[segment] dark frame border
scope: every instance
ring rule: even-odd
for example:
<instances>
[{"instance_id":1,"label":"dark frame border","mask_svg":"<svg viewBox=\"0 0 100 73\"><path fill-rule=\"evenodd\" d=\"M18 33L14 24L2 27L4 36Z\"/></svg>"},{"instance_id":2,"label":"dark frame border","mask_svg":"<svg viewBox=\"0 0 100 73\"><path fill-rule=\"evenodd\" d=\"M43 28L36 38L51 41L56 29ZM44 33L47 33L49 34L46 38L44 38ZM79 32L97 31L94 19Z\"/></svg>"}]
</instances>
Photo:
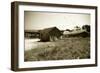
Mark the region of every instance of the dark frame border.
<instances>
[{"instance_id":1,"label":"dark frame border","mask_svg":"<svg viewBox=\"0 0 100 73\"><path fill-rule=\"evenodd\" d=\"M16 71L23 71L34 70L38 70L53 69L57 69L66 68L70 68L85 67L90 67L97 66L97 11L98 13L97 8L96 6L91 6L77 5L62 4L55 4L47 3L43 3L29 2L24 2L14 1L16 2L12 2L11 5L11 70ZM18 45L19 47L18 42L19 41L18 38L19 34L18 31L19 27L18 29L19 26L18 21L19 23L18 18L19 18L18 13L19 9L18 6L20 5L30 5L43 6L58 7L67 8L65 7L71 8L75 8L90 9L95 9L95 64L91 64L77 65L73 65L67 66L69 65L65 66L57 66L47 67L43 67L29 68L18 68L18 63L19 65L18 58Z\"/></svg>"}]
</instances>

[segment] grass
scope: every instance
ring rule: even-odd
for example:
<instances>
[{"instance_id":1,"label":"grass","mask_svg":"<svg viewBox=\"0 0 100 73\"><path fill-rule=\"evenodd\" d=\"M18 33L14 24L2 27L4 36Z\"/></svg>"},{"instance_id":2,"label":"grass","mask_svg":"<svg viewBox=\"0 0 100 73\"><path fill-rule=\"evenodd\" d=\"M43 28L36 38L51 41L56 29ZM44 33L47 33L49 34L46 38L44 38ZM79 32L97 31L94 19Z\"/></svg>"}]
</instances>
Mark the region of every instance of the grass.
<instances>
[{"instance_id":1,"label":"grass","mask_svg":"<svg viewBox=\"0 0 100 73\"><path fill-rule=\"evenodd\" d=\"M40 45L36 48L33 48L30 50L25 51L24 58L25 56L24 60L27 61L37 61L52 60L58 60L73 59L85 59L90 58L90 39L89 37L83 38L79 37L81 38L77 37L72 37L74 38L64 38L64 39L52 42L39 42L37 43L42 43L42 45Z\"/></svg>"}]
</instances>

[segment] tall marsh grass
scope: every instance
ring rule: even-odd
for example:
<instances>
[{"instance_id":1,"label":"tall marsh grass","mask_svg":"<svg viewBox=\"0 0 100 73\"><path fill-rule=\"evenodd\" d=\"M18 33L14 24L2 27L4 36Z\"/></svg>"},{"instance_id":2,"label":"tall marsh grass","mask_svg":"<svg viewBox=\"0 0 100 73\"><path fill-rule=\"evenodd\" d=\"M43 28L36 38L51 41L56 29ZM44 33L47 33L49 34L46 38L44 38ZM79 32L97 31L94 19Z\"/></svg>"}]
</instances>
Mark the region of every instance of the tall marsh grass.
<instances>
[{"instance_id":1,"label":"tall marsh grass","mask_svg":"<svg viewBox=\"0 0 100 73\"><path fill-rule=\"evenodd\" d=\"M90 58L90 39L89 37L83 38L75 37L77 38L67 38L53 42L51 42L48 44L45 43L47 42L42 42L45 44L42 44L47 46L36 47L38 48L33 48L30 50L25 51L24 57L24 61L37 61L52 60L60 60L75 59L85 59Z\"/></svg>"}]
</instances>

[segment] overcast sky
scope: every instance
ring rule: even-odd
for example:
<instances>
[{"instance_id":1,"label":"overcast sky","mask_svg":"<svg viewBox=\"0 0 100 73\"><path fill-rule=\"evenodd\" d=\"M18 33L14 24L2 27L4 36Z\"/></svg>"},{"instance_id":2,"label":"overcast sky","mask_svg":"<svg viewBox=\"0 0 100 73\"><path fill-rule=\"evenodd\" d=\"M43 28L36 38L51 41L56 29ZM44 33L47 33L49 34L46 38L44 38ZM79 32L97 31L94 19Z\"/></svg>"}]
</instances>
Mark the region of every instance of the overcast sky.
<instances>
[{"instance_id":1,"label":"overcast sky","mask_svg":"<svg viewBox=\"0 0 100 73\"><path fill-rule=\"evenodd\" d=\"M76 26L82 27L82 26L86 24L90 25L90 14L80 14L76 13L78 14L72 13L55 13L43 12L39 12L25 11L24 15L25 21L25 30L37 30L51 27L55 27L55 25L58 29L63 30L68 29L72 29Z\"/></svg>"}]
</instances>

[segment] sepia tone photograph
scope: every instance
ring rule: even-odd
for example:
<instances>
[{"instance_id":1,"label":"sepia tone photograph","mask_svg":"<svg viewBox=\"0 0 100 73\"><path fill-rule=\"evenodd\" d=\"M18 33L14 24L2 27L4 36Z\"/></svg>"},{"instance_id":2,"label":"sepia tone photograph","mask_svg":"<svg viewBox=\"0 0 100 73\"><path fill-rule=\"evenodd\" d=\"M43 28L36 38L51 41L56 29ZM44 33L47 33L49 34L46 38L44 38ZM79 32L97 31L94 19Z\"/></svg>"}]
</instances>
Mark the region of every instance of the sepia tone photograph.
<instances>
[{"instance_id":1,"label":"sepia tone photograph","mask_svg":"<svg viewBox=\"0 0 100 73\"><path fill-rule=\"evenodd\" d=\"M84 14L78 13L65 13L43 12L25 11L24 12L24 43L25 47L24 54L24 61L39 61L56 60L63 60L80 59L89 59L90 57L90 14L88 14L82 13Z\"/></svg>"},{"instance_id":2,"label":"sepia tone photograph","mask_svg":"<svg viewBox=\"0 0 100 73\"><path fill-rule=\"evenodd\" d=\"M14 71L18 71L37 70L52 69L69 68L88 67L97 66L97 50L98 52L97 45L97 20L97 7L95 6L74 5L64 4L41 3L29 2L12 2L11 5L11 69Z\"/></svg>"}]
</instances>

